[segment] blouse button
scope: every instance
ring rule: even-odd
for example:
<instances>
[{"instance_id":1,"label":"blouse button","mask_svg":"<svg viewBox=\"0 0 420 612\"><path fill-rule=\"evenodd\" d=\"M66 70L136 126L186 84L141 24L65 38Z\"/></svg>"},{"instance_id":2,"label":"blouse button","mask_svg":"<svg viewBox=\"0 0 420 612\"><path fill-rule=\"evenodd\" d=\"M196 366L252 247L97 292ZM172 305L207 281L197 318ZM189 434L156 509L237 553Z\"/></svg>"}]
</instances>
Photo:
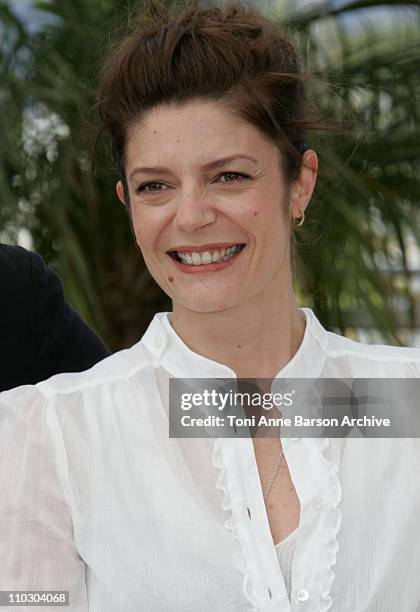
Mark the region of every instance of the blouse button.
<instances>
[{"instance_id":1,"label":"blouse button","mask_svg":"<svg viewBox=\"0 0 420 612\"><path fill-rule=\"evenodd\" d=\"M321 496L320 495L316 495L313 500L313 506L318 509L321 509L323 506L323 500Z\"/></svg>"},{"instance_id":2,"label":"blouse button","mask_svg":"<svg viewBox=\"0 0 420 612\"><path fill-rule=\"evenodd\" d=\"M298 601L303 602L307 601L309 598L309 592L307 589L303 588L297 591L297 597Z\"/></svg>"}]
</instances>

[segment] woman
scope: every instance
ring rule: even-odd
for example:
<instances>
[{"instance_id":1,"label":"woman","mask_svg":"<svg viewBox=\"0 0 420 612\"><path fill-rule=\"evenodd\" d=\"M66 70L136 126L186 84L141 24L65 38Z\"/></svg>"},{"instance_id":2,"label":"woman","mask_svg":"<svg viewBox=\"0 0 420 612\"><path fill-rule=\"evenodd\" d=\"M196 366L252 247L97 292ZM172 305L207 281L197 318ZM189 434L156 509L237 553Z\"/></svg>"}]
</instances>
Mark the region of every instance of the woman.
<instances>
[{"instance_id":1,"label":"woman","mask_svg":"<svg viewBox=\"0 0 420 612\"><path fill-rule=\"evenodd\" d=\"M104 70L98 104L100 116L110 134L120 174L116 194L128 209L135 236L151 275L173 301L172 313L157 313L142 339L130 349L119 352L82 374L65 374L2 394L1 589L69 590L70 610L86 612L245 611L415 611L420 604L420 536L415 527L420 507L418 442L412 439L300 438L169 437L169 379L269 379L268 390L275 391L285 378L400 378L420 376L420 352L414 349L363 345L326 331L309 308L298 308L293 289L292 233L303 223L317 175L317 154L305 146L305 131L313 127L304 110L304 88L295 51L278 27L238 2L218 8L193 8L169 15L155 6L111 56Z\"/></svg>"}]
</instances>

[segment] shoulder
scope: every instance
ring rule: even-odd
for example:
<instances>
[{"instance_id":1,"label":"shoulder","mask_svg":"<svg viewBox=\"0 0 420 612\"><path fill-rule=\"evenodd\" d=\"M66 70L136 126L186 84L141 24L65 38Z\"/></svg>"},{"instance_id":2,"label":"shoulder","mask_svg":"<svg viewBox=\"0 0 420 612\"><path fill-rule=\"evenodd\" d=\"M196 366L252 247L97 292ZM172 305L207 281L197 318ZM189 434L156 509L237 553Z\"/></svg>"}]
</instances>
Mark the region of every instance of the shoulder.
<instances>
[{"instance_id":1,"label":"shoulder","mask_svg":"<svg viewBox=\"0 0 420 612\"><path fill-rule=\"evenodd\" d=\"M54 294L58 300L64 302L61 282L57 274L48 267L41 256L18 246L0 244L0 287L3 295L7 295L13 304L14 313L24 310L28 311L32 308L38 306L37 301L40 296Z\"/></svg>"},{"instance_id":2,"label":"shoulder","mask_svg":"<svg viewBox=\"0 0 420 612\"><path fill-rule=\"evenodd\" d=\"M2 244L0 244L0 274L1 284L7 284L7 289L13 286L14 290L31 288L33 284L49 282L60 283L58 276L51 270L48 267L41 256L22 247Z\"/></svg>"},{"instance_id":3,"label":"shoulder","mask_svg":"<svg viewBox=\"0 0 420 612\"><path fill-rule=\"evenodd\" d=\"M4 298L0 303L0 360L4 360L6 365L0 375L0 390L13 388L21 385L35 383L60 372L83 371L110 353L101 340L66 301L61 279L45 262L42 257L21 247L0 244L0 293Z\"/></svg>"},{"instance_id":4,"label":"shoulder","mask_svg":"<svg viewBox=\"0 0 420 612\"><path fill-rule=\"evenodd\" d=\"M4 278L4 275L12 273L17 269L21 272L26 273L28 276L30 272L31 257L31 253L22 247L0 244L0 260L1 278Z\"/></svg>"},{"instance_id":5,"label":"shoulder","mask_svg":"<svg viewBox=\"0 0 420 612\"><path fill-rule=\"evenodd\" d=\"M104 405L103 398L109 396L109 389L113 388L112 396L116 397L115 391L119 389L132 389L132 381L137 379L141 381L151 373L147 370L152 363L148 352L140 341L128 349L122 350L111 355L82 372L68 372L58 373L34 384L21 384L11 389L0 392L0 420L4 419L8 414L22 414L35 411L39 414L50 409L64 409L71 408L85 403L85 399L100 407ZM142 384L136 389L136 393L140 395ZM95 403L95 397L100 399Z\"/></svg>"},{"instance_id":6,"label":"shoulder","mask_svg":"<svg viewBox=\"0 0 420 612\"><path fill-rule=\"evenodd\" d=\"M3 366L0 375L0 391L36 381L37 373L37 347L34 332L37 320L37 310L34 297L33 276L33 266L37 256L21 247L0 244L0 294L2 298L0 302L0 360Z\"/></svg>"},{"instance_id":7,"label":"shoulder","mask_svg":"<svg viewBox=\"0 0 420 612\"><path fill-rule=\"evenodd\" d=\"M11 316L22 309L30 298L32 291L32 275L33 263L32 254L22 247L0 244L0 292L2 296L7 296L7 300L2 299L2 311L7 309Z\"/></svg>"},{"instance_id":8,"label":"shoulder","mask_svg":"<svg viewBox=\"0 0 420 612\"><path fill-rule=\"evenodd\" d=\"M145 379L151 376L149 367L153 367L149 354L140 341L130 348L115 353L104 359L85 371L77 373L60 373L35 384L23 384L12 389L0 392L0 422L4 423L8 419L28 419L30 414L36 414L40 418L51 410L58 413L69 411L73 413L75 408L83 405L102 409L108 402L108 398L113 397L113 403L118 400L120 390L125 401L134 394L136 400L140 399Z\"/></svg>"},{"instance_id":9,"label":"shoulder","mask_svg":"<svg viewBox=\"0 0 420 612\"><path fill-rule=\"evenodd\" d=\"M332 332L327 332L328 343L327 358L330 362L346 363L349 368L354 367L357 373L352 372L348 375L367 376L381 376L381 372L388 372L389 375L397 377L402 376L420 376L420 348L395 346L383 344L369 344L353 340Z\"/></svg>"},{"instance_id":10,"label":"shoulder","mask_svg":"<svg viewBox=\"0 0 420 612\"><path fill-rule=\"evenodd\" d=\"M417 361L420 362L420 348L396 346L383 344L370 344L357 341L351 339L332 332L327 332L328 340L328 352L331 356L343 354L347 354L369 359L378 360Z\"/></svg>"},{"instance_id":11,"label":"shoulder","mask_svg":"<svg viewBox=\"0 0 420 612\"><path fill-rule=\"evenodd\" d=\"M47 423L47 415L49 407L48 399L35 385L29 384L16 387L12 389L0 392L0 457L3 452L7 454L7 449L15 444L17 435L21 438L22 447L25 443L25 437L39 435L39 441L43 432L48 428Z\"/></svg>"},{"instance_id":12,"label":"shoulder","mask_svg":"<svg viewBox=\"0 0 420 612\"><path fill-rule=\"evenodd\" d=\"M65 395L78 395L99 393L113 385L129 386L133 379L148 375L152 362L150 355L140 340L130 348L121 350L109 356L82 372L69 372L57 374L37 384L38 389L47 397L52 400Z\"/></svg>"}]
</instances>

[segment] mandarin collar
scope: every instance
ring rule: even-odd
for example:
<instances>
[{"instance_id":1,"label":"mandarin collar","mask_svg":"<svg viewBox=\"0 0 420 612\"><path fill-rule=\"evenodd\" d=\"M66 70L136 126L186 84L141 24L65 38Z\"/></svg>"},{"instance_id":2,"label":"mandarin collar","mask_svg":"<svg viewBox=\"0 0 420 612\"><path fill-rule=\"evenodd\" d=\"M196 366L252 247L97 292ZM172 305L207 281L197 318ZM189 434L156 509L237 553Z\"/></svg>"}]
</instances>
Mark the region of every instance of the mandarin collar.
<instances>
[{"instance_id":1,"label":"mandarin collar","mask_svg":"<svg viewBox=\"0 0 420 612\"><path fill-rule=\"evenodd\" d=\"M148 350L152 356L154 366L162 366L169 371L172 376L179 378L236 378L236 372L226 365L210 359L193 351L182 340L171 325L171 312L156 313L141 341ZM310 308L299 308L305 317L306 325L303 339L297 351L291 360L276 374L275 378L318 378L325 364L328 339L327 333Z\"/></svg>"}]
</instances>

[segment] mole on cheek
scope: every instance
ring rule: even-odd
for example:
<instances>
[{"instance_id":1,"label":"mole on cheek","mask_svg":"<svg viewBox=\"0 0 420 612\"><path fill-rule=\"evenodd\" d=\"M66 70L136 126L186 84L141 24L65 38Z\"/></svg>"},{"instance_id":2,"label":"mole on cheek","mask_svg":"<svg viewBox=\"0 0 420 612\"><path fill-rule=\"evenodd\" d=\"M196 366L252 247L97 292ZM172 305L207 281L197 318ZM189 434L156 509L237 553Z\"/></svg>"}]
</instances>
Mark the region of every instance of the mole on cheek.
<instances>
[{"instance_id":1,"label":"mole on cheek","mask_svg":"<svg viewBox=\"0 0 420 612\"><path fill-rule=\"evenodd\" d=\"M172 283L174 279L172 276L169 276L168 279L168 281Z\"/></svg>"},{"instance_id":2,"label":"mole on cheek","mask_svg":"<svg viewBox=\"0 0 420 612\"><path fill-rule=\"evenodd\" d=\"M254 216L256 216L258 215L258 211L254 211L253 215L254 213Z\"/></svg>"}]
</instances>

